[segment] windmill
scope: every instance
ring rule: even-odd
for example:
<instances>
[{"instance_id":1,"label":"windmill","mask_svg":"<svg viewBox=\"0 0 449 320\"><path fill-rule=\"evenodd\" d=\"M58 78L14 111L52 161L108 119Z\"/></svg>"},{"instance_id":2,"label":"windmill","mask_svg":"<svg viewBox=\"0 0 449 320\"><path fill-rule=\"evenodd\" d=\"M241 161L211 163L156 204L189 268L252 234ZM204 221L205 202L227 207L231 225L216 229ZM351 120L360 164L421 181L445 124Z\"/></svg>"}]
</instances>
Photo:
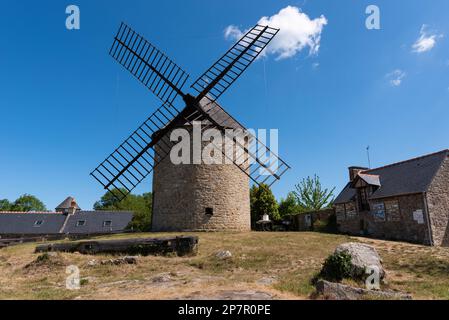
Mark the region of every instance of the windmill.
<instances>
[{"instance_id":1,"label":"windmill","mask_svg":"<svg viewBox=\"0 0 449 320\"><path fill-rule=\"evenodd\" d=\"M161 51L133 30L126 23L121 23L110 50L110 55L162 101L162 105L90 174L119 200L124 198L153 171L156 179L157 170L161 171L160 175L170 175L168 169L163 169L161 164L168 161L172 145L167 135L176 123L191 125L199 121L204 124L201 129L215 128L221 130L225 136L226 128L245 128L222 108L216 101L243 73L277 34L279 30L268 26L257 25L250 30L191 85L193 95L181 90L190 76ZM242 161L223 152L224 156L233 163L232 175L236 176L235 170L239 172L239 178L243 185L245 181L242 177L246 177L249 187L249 179L258 184L266 184L270 186L281 178L290 167L276 155L272 154L268 157L260 155L271 151L260 141L251 135L252 148L232 137L235 144L244 151L243 156L250 161ZM153 197L172 192L167 203L173 203L173 196L179 197L183 191L175 191L173 186L181 183L172 181L183 174L178 171L172 179L163 179L165 185L156 190L153 180ZM183 189L191 189L193 184L201 180L202 188L208 189L215 183L223 183L223 179L214 181L215 176L222 173L216 172L211 175L210 179L195 179L183 182ZM175 226L179 216L173 215L161 218ZM205 215L209 221L214 214L214 207L205 207ZM245 199L245 216L249 215L249 192ZM174 102L179 96L186 106L179 108ZM187 203L195 203L195 194L189 194ZM153 225L155 216L159 215L153 207ZM230 190L235 182L229 177ZM154 199L153 204L164 202ZM187 229L181 226L172 229ZM169 210L161 206L160 211ZM181 206L175 210L186 209ZM193 217L185 216L187 220Z\"/></svg>"}]
</instances>

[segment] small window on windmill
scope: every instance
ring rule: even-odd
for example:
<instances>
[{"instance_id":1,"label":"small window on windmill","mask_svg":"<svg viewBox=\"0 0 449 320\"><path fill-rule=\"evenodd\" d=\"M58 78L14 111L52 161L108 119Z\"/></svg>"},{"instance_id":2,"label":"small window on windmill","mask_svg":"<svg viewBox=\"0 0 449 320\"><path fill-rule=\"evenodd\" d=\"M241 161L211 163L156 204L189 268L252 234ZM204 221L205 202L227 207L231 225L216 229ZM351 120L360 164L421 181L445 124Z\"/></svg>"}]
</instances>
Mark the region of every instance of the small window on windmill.
<instances>
[{"instance_id":1,"label":"small window on windmill","mask_svg":"<svg viewBox=\"0 0 449 320\"><path fill-rule=\"evenodd\" d=\"M42 226L43 222L43 220L37 220L39 221L35 221L34 226L34 227L38 227Z\"/></svg>"},{"instance_id":2,"label":"small window on windmill","mask_svg":"<svg viewBox=\"0 0 449 320\"><path fill-rule=\"evenodd\" d=\"M213 216L214 212L213 214L213 208L211 208L209 207L205 209L205 214L208 216Z\"/></svg>"},{"instance_id":3,"label":"small window on windmill","mask_svg":"<svg viewBox=\"0 0 449 320\"><path fill-rule=\"evenodd\" d=\"M103 223L103 227L111 227L112 225L112 221L104 221Z\"/></svg>"},{"instance_id":4,"label":"small window on windmill","mask_svg":"<svg viewBox=\"0 0 449 320\"><path fill-rule=\"evenodd\" d=\"M85 220L81 220L77 221L76 227L77 226L78 227L85 226L86 222Z\"/></svg>"}]
</instances>

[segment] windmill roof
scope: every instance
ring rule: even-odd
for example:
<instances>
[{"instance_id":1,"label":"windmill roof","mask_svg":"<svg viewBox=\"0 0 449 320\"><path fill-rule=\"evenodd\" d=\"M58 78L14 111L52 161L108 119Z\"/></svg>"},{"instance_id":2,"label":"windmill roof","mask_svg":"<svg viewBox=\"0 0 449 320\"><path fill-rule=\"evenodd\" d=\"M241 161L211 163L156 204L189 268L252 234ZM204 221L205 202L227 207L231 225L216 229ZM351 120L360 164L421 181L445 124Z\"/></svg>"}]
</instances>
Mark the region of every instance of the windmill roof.
<instances>
[{"instance_id":1,"label":"windmill roof","mask_svg":"<svg viewBox=\"0 0 449 320\"><path fill-rule=\"evenodd\" d=\"M239 129L244 130L245 128L227 112L216 102L211 102L210 98L205 97L200 101L200 107L215 121L221 125L226 128L233 129ZM191 109L185 108L179 115L173 119L167 127L175 127L189 125L184 118L196 112L196 109ZM209 120L202 120L203 124L210 124Z\"/></svg>"},{"instance_id":2,"label":"windmill roof","mask_svg":"<svg viewBox=\"0 0 449 320\"><path fill-rule=\"evenodd\" d=\"M420 193L427 191L434 177L441 166L445 158L449 156L449 149L441 151L381 167L360 172L359 176L369 180L376 186L377 179L372 176L379 176L380 187L371 195L370 199L377 199L401 195ZM356 190L351 187L349 182L335 200L334 204L341 204L352 200L355 196Z\"/></svg>"}]
</instances>

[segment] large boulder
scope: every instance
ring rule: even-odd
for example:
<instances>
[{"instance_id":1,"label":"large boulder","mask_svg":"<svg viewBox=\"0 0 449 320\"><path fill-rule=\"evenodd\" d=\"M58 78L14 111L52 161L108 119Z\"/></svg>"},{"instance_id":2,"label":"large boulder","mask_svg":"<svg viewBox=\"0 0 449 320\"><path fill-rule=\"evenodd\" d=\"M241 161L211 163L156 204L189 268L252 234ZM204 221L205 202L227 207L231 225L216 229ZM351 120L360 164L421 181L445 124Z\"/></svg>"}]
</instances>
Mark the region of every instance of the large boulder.
<instances>
[{"instance_id":1,"label":"large boulder","mask_svg":"<svg viewBox=\"0 0 449 320\"><path fill-rule=\"evenodd\" d=\"M345 252L351 256L351 277L355 279L363 279L367 276L366 272L367 268L377 268L379 272L380 279L383 279L385 276L385 271L382 265L382 260L374 247L365 244L357 243L345 243L338 246L335 251L335 255L344 252Z\"/></svg>"},{"instance_id":2,"label":"large boulder","mask_svg":"<svg viewBox=\"0 0 449 320\"><path fill-rule=\"evenodd\" d=\"M337 283L330 282L323 280L319 280L316 285L316 292L314 298L320 299L331 300L410 300L413 298L408 294L404 293L395 291L378 291L363 289Z\"/></svg>"}]
</instances>

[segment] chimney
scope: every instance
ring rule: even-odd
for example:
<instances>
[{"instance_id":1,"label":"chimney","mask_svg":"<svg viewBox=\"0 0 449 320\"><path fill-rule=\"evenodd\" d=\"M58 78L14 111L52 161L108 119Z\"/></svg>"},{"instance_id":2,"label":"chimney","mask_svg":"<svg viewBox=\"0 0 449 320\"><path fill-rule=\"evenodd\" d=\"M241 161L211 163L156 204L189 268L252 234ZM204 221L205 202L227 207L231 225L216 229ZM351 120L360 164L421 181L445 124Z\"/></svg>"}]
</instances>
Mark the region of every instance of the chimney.
<instances>
[{"instance_id":1,"label":"chimney","mask_svg":"<svg viewBox=\"0 0 449 320\"><path fill-rule=\"evenodd\" d=\"M352 181L357 177L358 173L362 172L363 171L368 170L368 168L355 166L352 166L348 168L349 172L349 177L350 181Z\"/></svg>"},{"instance_id":2,"label":"chimney","mask_svg":"<svg viewBox=\"0 0 449 320\"><path fill-rule=\"evenodd\" d=\"M77 204L75 199L73 197L69 208L69 215L72 215L76 213L77 209Z\"/></svg>"}]
</instances>

